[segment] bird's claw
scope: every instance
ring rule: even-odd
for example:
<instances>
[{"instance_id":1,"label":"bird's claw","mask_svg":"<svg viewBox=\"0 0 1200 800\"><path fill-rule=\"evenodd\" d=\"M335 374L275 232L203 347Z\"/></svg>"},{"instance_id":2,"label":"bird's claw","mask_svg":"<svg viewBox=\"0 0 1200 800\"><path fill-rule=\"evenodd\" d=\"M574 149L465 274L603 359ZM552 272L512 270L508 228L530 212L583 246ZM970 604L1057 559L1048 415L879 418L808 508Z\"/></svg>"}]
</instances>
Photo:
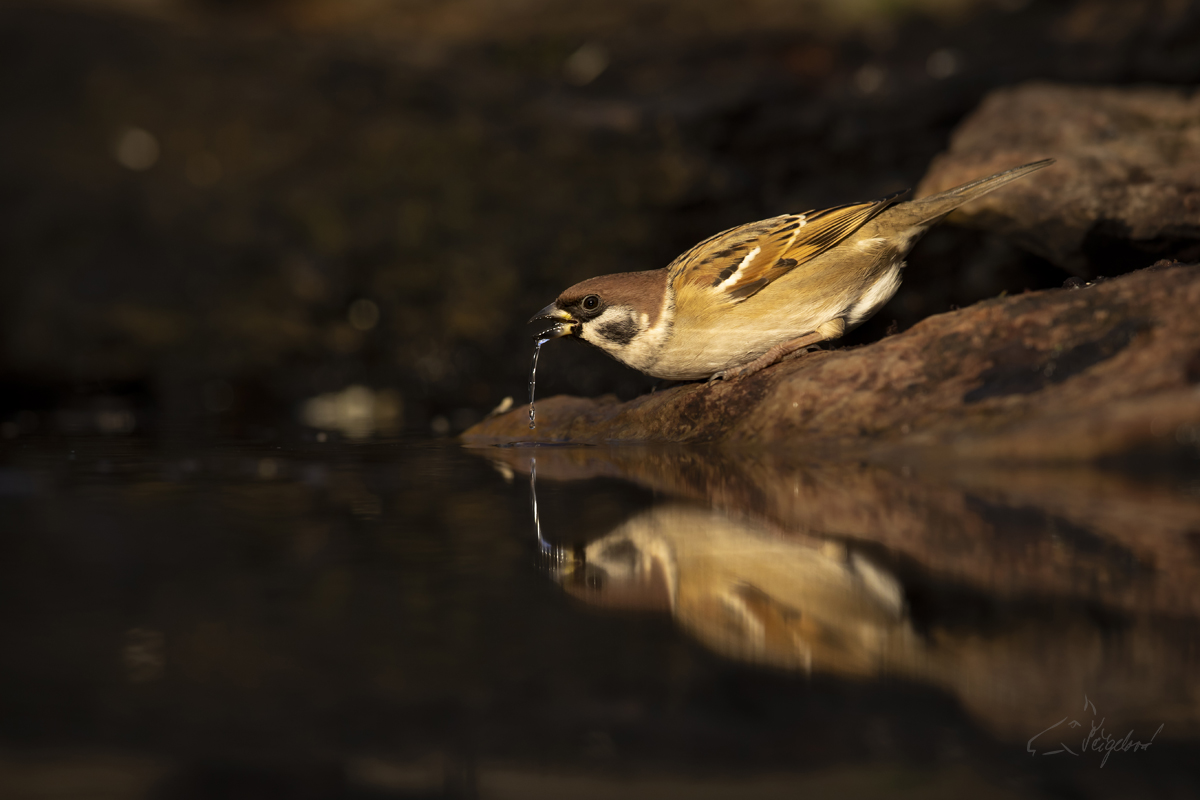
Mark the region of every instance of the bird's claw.
<instances>
[{"instance_id":1,"label":"bird's claw","mask_svg":"<svg viewBox=\"0 0 1200 800\"><path fill-rule=\"evenodd\" d=\"M745 371L745 367L732 367L715 373L708 378L706 383L710 385L720 381L731 383L741 377Z\"/></svg>"}]
</instances>

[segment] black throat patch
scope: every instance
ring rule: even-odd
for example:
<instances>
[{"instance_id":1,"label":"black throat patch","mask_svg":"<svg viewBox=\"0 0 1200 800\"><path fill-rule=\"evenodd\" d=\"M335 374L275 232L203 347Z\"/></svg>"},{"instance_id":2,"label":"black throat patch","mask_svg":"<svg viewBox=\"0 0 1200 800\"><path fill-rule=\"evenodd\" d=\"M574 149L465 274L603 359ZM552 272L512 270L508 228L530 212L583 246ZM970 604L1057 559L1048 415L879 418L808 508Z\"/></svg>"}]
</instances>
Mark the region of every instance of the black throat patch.
<instances>
[{"instance_id":1,"label":"black throat patch","mask_svg":"<svg viewBox=\"0 0 1200 800\"><path fill-rule=\"evenodd\" d=\"M628 345L637 334L638 330L634 320L628 316L623 319L607 322L597 327L597 336L622 346Z\"/></svg>"}]
</instances>

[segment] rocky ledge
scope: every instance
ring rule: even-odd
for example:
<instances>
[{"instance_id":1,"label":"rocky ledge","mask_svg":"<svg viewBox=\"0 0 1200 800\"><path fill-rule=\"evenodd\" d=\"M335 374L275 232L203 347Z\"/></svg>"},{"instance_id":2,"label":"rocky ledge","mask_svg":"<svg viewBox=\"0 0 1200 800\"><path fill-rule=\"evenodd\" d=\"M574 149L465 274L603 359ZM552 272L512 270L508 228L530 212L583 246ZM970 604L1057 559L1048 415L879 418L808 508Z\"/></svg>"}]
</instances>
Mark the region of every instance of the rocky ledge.
<instances>
[{"instance_id":1,"label":"rocky ledge","mask_svg":"<svg viewBox=\"0 0 1200 800\"><path fill-rule=\"evenodd\" d=\"M1076 461L1135 457L1145 463L1196 459L1200 429L1200 267L1162 261L1151 267L1111 280L999 298L929 318L906 331L865 346L808 352L741 381L680 385L622 402L611 396L592 399L557 395L537 402L538 427L530 431L524 406L490 417L462 434L467 444L648 442L798 448L811 455L837 455L878 460L919 457L923 453L992 459Z\"/></svg>"}]
</instances>

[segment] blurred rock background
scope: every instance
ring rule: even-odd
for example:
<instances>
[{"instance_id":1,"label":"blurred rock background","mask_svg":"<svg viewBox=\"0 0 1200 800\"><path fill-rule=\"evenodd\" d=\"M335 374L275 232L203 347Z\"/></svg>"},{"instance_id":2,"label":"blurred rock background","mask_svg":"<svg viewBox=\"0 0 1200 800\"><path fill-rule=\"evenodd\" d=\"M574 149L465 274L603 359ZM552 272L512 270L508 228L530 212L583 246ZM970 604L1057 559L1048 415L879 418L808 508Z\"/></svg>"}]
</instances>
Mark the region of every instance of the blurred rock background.
<instances>
[{"instance_id":1,"label":"blurred rock background","mask_svg":"<svg viewBox=\"0 0 1200 800\"><path fill-rule=\"evenodd\" d=\"M525 398L533 328L524 321L569 284L595 274L660 267L702 237L751 219L876 196L917 184L958 123L992 90L1032 79L1115 86L1192 87L1200 78L1200 4L1183 0L856 0L656 1L554 2L550 0L44 0L0 4L0 431L7 440L35 431L122 433L181 429L271 437L297 423L348 436L407 430L449 435L482 418L504 395ZM997 236L948 226L937 228L914 250L903 290L850 344L981 299L1144 266L1192 247L1161 242L1122 259L1050 263ZM581 345L559 342L543 353L539 394L636 394L652 383Z\"/></svg>"}]
</instances>

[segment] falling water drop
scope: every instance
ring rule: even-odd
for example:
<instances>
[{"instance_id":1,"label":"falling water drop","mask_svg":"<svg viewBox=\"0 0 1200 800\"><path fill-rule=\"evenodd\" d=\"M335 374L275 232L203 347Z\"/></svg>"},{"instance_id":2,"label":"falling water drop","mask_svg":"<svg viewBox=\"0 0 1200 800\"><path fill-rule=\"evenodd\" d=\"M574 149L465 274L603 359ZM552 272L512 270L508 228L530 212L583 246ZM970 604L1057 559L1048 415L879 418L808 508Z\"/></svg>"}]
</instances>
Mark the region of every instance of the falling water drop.
<instances>
[{"instance_id":1,"label":"falling water drop","mask_svg":"<svg viewBox=\"0 0 1200 800\"><path fill-rule=\"evenodd\" d=\"M535 348L532 360L531 375L529 384L530 392L529 428L533 430L536 426L535 420L536 416L534 400L535 396L536 373L538 358L542 346L555 337L545 335L557 331L557 326L539 334L536 338Z\"/></svg>"}]
</instances>

